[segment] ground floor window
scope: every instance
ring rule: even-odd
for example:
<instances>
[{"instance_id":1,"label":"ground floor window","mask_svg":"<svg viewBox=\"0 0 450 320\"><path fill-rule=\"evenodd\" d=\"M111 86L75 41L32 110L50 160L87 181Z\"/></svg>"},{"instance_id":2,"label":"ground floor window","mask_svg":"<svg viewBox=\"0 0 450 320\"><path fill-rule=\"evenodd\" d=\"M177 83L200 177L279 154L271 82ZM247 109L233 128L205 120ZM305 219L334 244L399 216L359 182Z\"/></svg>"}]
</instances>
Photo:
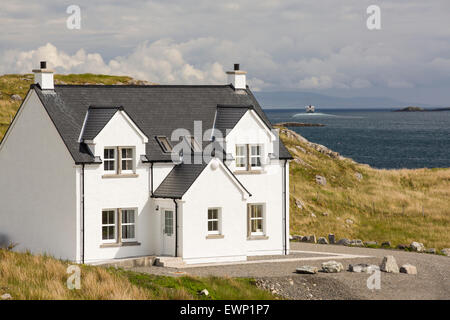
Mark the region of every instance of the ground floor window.
<instances>
[{"instance_id":1,"label":"ground floor window","mask_svg":"<svg viewBox=\"0 0 450 320\"><path fill-rule=\"evenodd\" d=\"M208 209L208 234L220 234L220 209L218 208L212 208Z\"/></svg>"},{"instance_id":2,"label":"ground floor window","mask_svg":"<svg viewBox=\"0 0 450 320\"><path fill-rule=\"evenodd\" d=\"M115 209L106 209L102 210L102 242L109 243L118 243L134 241L136 240L136 209L126 209L119 208Z\"/></svg>"},{"instance_id":3,"label":"ground floor window","mask_svg":"<svg viewBox=\"0 0 450 320\"><path fill-rule=\"evenodd\" d=\"M249 204L248 207L248 221L249 235L264 235L265 231L264 222L264 205L262 204Z\"/></svg>"}]
</instances>

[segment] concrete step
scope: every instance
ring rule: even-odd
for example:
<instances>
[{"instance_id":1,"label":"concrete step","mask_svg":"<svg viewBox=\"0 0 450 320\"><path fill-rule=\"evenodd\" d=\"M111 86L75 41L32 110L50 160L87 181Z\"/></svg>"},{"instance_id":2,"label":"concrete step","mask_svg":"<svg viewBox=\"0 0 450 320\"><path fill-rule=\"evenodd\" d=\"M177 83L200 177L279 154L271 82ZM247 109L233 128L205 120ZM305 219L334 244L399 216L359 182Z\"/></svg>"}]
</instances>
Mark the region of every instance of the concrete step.
<instances>
[{"instance_id":1,"label":"concrete step","mask_svg":"<svg viewBox=\"0 0 450 320\"><path fill-rule=\"evenodd\" d=\"M183 267L186 265L182 258L178 257L166 257L162 256L160 257L156 257L154 265L156 266L172 268L178 268Z\"/></svg>"},{"instance_id":2,"label":"concrete step","mask_svg":"<svg viewBox=\"0 0 450 320\"><path fill-rule=\"evenodd\" d=\"M152 256L144 256L142 257L138 257L119 259L114 259L101 262L93 263L93 265L101 266L106 267L113 267L117 268L118 267L124 268L141 267L146 267L154 265L157 258L158 257Z\"/></svg>"}]
</instances>

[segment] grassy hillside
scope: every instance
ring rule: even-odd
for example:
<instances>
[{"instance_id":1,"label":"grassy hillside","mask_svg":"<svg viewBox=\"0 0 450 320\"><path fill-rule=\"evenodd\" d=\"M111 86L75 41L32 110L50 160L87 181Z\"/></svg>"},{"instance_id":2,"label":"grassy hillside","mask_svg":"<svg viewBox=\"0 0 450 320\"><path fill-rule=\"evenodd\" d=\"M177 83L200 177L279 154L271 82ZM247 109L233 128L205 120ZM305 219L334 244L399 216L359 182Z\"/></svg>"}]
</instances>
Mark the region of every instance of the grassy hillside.
<instances>
[{"instance_id":1,"label":"grassy hillside","mask_svg":"<svg viewBox=\"0 0 450 320\"><path fill-rule=\"evenodd\" d=\"M352 160L343 158L322 146L310 143L302 137L287 129L281 129L281 138L296 159L290 165L290 184L291 234L325 236L329 233L334 233L339 238L361 239L365 241L391 241L392 245L407 244L413 241L423 242L426 247L444 248L450 246L450 169L381 170L353 162ZM325 176L327 183L324 187L316 182L316 175ZM297 204L303 207L301 210Z\"/></svg>"},{"instance_id":2,"label":"grassy hillside","mask_svg":"<svg viewBox=\"0 0 450 320\"><path fill-rule=\"evenodd\" d=\"M77 290L69 290L66 284L68 276L67 271L68 263L44 256L36 256L24 253L17 253L0 249L0 296L6 293L10 294L13 299L55 299L60 300L87 299L91 300L108 299L190 299L231 299L235 300L248 299L264 300L277 298L268 292L257 288L254 281L249 279L239 279L210 277L206 278L184 276L180 277L164 277L113 269L91 266L81 266L81 288ZM198 295L205 287L209 292L209 296Z\"/></svg>"}]
</instances>

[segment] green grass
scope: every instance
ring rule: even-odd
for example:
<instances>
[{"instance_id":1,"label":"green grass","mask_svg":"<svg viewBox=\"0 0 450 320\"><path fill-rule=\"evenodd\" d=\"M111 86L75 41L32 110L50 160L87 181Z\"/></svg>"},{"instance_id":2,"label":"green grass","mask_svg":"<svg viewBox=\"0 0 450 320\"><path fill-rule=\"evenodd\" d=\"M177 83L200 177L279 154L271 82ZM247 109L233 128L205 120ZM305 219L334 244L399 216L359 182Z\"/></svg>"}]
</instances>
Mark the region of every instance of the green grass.
<instances>
[{"instance_id":1,"label":"green grass","mask_svg":"<svg viewBox=\"0 0 450 320\"><path fill-rule=\"evenodd\" d=\"M450 169L378 170L366 165L358 164L349 159L334 158L316 151L313 145L283 128L281 138L294 157L301 160L291 162L290 171L290 220L291 234L325 236L329 233L334 233L337 239L346 238L381 242L390 241L394 247L399 244L408 244L414 241L423 242L426 247L441 249L450 246L450 178ZM327 186L318 185L315 181L316 174L327 178ZM305 208L299 209L295 203L296 198L305 203ZM363 178L360 182L356 177L356 173L362 174ZM345 223L346 219L353 219L353 224ZM325 211L329 216L322 215Z\"/></svg>"},{"instance_id":2,"label":"green grass","mask_svg":"<svg viewBox=\"0 0 450 320\"><path fill-rule=\"evenodd\" d=\"M255 281L250 279L242 279L211 277L197 277L187 276L177 277L159 276L111 268L85 265L78 265L81 269L81 288L77 290L69 290L66 284L68 276L67 267L73 263L56 259L43 255L33 255L29 253L18 253L0 249L0 296L8 292L15 300L25 299L38 300L42 299L55 300L93 300L116 299L149 299L158 300L162 299L213 300L220 299L241 300L245 299L254 300L265 300L278 298L265 291L260 289L255 285ZM208 296L198 294L205 288L210 292Z\"/></svg>"}]
</instances>

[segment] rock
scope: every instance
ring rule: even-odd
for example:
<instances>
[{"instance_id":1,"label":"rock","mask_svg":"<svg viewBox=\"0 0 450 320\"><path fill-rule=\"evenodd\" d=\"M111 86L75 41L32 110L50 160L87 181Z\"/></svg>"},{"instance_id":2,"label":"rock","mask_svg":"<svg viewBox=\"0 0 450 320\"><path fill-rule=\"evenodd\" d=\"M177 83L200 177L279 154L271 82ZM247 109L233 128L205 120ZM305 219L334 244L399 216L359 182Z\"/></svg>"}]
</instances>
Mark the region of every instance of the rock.
<instances>
[{"instance_id":1,"label":"rock","mask_svg":"<svg viewBox=\"0 0 450 320\"><path fill-rule=\"evenodd\" d=\"M303 236L301 239L302 242L308 242L308 236Z\"/></svg>"},{"instance_id":2,"label":"rock","mask_svg":"<svg viewBox=\"0 0 450 320\"><path fill-rule=\"evenodd\" d=\"M335 235L333 234L329 234L328 236L328 240L330 244L335 244Z\"/></svg>"},{"instance_id":3,"label":"rock","mask_svg":"<svg viewBox=\"0 0 450 320\"><path fill-rule=\"evenodd\" d=\"M315 235L311 235L307 237L308 239L309 240L306 242L312 243L316 243L317 241L316 242L316 237Z\"/></svg>"},{"instance_id":4,"label":"rock","mask_svg":"<svg viewBox=\"0 0 450 320\"><path fill-rule=\"evenodd\" d=\"M2 300L11 300L12 298L12 296L8 293L6 293L0 296L1 301Z\"/></svg>"},{"instance_id":5,"label":"rock","mask_svg":"<svg viewBox=\"0 0 450 320\"><path fill-rule=\"evenodd\" d=\"M395 259L393 256L389 255L384 257L381 265L380 268L381 271L391 273L399 273L399 269Z\"/></svg>"},{"instance_id":6,"label":"rock","mask_svg":"<svg viewBox=\"0 0 450 320\"><path fill-rule=\"evenodd\" d=\"M329 213L327 212L323 212L322 215L325 216L329 216Z\"/></svg>"},{"instance_id":7,"label":"rock","mask_svg":"<svg viewBox=\"0 0 450 320\"><path fill-rule=\"evenodd\" d=\"M318 244L328 244L328 242L326 238L324 237L319 237L317 241Z\"/></svg>"},{"instance_id":8,"label":"rock","mask_svg":"<svg viewBox=\"0 0 450 320\"><path fill-rule=\"evenodd\" d=\"M307 153L306 149L305 149L302 147L298 145L296 146L295 147L295 148L302 152L306 154Z\"/></svg>"},{"instance_id":9,"label":"rock","mask_svg":"<svg viewBox=\"0 0 450 320\"><path fill-rule=\"evenodd\" d=\"M314 218L316 218L316 215L313 213L311 213L311 217Z\"/></svg>"},{"instance_id":10,"label":"rock","mask_svg":"<svg viewBox=\"0 0 450 320\"><path fill-rule=\"evenodd\" d=\"M423 244L418 242L413 242L410 244L410 248L412 251L421 252L425 250L425 248Z\"/></svg>"},{"instance_id":11,"label":"rock","mask_svg":"<svg viewBox=\"0 0 450 320\"><path fill-rule=\"evenodd\" d=\"M450 248L445 248L441 250L441 253L447 256L450 256Z\"/></svg>"},{"instance_id":12,"label":"rock","mask_svg":"<svg viewBox=\"0 0 450 320\"><path fill-rule=\"evenodd\" d=\"M363 175L361 173L357 172L356 171L355 176L358 181L361 181L363 179Z\"/></svg>"},{"instance_id":13,"label":"rock","mask_svg":"<svg viewBox=\"0 0 450 320\"><path fill-rule=\"evenodd\" d=\"M427 248L425 252L431 254L436 254L436 252L437 252L435 248L429 248L428 250Z\"/></svg>"},{"instance_id":14,"label":"rock","mask_svg":"<svg viewBox=\"0 0 450 320\"><path fill-rule=\"evenodd\" d=\"M404 264L406 265L402 265L400 269L400 273L411 274L416 275L417 273L417 268L414 266L410 264Z\"/></svg>"},{"instance_id":15,"label":"rock","mask_svg":"<svg viewBox=\"0 0 450 320\"><path fill-rule=\"evenodd\" d=\"M347 246L350 245L351 241L349 239L343 238L344 239L340 239L337 243L339 245L343 245Z\"/></svg>"},{"instance_id":16,"label":"rock","mask_svg":"<svg viewBox=\"0 0 450 320\"><path fill-rule=\"evenodd\" d=\"M318 268L313 266L309 266L305 265L306 266L302 266L296 269L296 273L303 274L316 274L318 270Z\"/></svg>"},{"instance_id":17,"label":"rock","mask_svg":"<svg viewBox=\"0 0 450 320\"><path fill-rule=\"evenodd\" d=\"M315 178L317 184L324 186L326 186L327 182L325 177L318 175L316 175Z\"/></svg>"},{"instance_id":18,"label":"rock","mask_svg":"<svg viewBox=\"0 0 450 320\"><path fill-rule=\"evenodd\" d=\"M362 241L363 240L357 239L355 240L351 240L350 245L352 246L363 247L364 245Z\"/></svg>"},{"instance_id":19,"label":"rock","mask_svg":"<svg viewBox=\"0 0 450 320\"><path fill-rule=\"evenodd\" d=\"M303 202L301 200L297 199L295 201L296 206L300 209L302 210L305 206Z\"/></svg>"},{"instance_id":20,"label":"rock","mask_svg":"<svg viewBox=\"0 0 450 320\"><path fill-rule=\"evenodd\" d=\"M294 236L293 235L289 235L289 239L290 241L294 240Z\"/></svg>"},{"instance_id":21,"label":"rock","mask_svg":"<svg viewBox=\"0 0 450 320\"><path fill-rule=\"evenodd\" d=\"M409 245L403 244L398 244L396 248L400 250L404 250L409 247L407 246Z\"/></svg>"},{"instance_id":22,"label":"rock","mask_svg":"<svg viewBox=\"0 0 450 320\"><path fill-rule=\"evenodd\" d=\"M301 241L302 240L302 236L300 235L293 235L293 240L296 241Z\"/></svg>"},{"instance_id":23,"label":"rock","mask_svg":"<svg viewBox=\"0 0 450 320\"><path fill-rule=\"evenodd\" d=\"M375 241L368 241L364 242L364 245L369 247L370 246L376 246L379 244Z\"/></svg>"},{"instance_id":24,"label":"rock","mask_svg":"<svg viewBox=\"0 0 450 320\"><path fill-rule=\"evenodd\" d=\"M387 248L391 247L391 242L389 241L384 241L386 242L382 242L381 246L384 247L389 247Z\"/></svg>"},{"instance_id":25,"label":"rock","mask_svg":"<svg viewBox=\"0 0 450 320\"><path fill-rule=\"evenodd\" d=\"M22 100L22 97L20 95L16 94L15 94L11 96L11 100L18 101Z\"/></svg>"},{"instance_id":26,"label":"rock","mask_svg":"<svg viewBox=\"0 0 450 320\"><path fill-rule=\"evenodd\" d=\"M334 261L330 261L322 263L322 271L326 273L336 273L340 272L344 270L342 263Z\"/></svg>"},{"instance_id":27,"label":"rock","mask_svg":"<svg viewBox=\"0 0 450 320\"><path fill-rule=\"evenodd\" d=\"M379 270L380 269L379 266L375 265L362 264L358 264L354 265L350 264L348 269L350 272L361 273L372 273L374 269L375 270Z\"/></svg>"},{"instance_id":28,"label":"rock","mask_svg":"<svg viewBox=\"0 0 450 320\"><path fill-rule=\"evenodd\" d=\"M209 295L209 291L207 289L203 289L200 293L201 295L208 296Z\"/></svg>"},{"instance_id":29,"label":"rock","mask_svg":"<svg viewBox=\"0 0 450 320\"><path fill-rule=\"evenodd\" d=\"M355 222L351 219L346 219L345 222L346 223L350 225L351 225Z\"/></svg>"}]
</instances>

